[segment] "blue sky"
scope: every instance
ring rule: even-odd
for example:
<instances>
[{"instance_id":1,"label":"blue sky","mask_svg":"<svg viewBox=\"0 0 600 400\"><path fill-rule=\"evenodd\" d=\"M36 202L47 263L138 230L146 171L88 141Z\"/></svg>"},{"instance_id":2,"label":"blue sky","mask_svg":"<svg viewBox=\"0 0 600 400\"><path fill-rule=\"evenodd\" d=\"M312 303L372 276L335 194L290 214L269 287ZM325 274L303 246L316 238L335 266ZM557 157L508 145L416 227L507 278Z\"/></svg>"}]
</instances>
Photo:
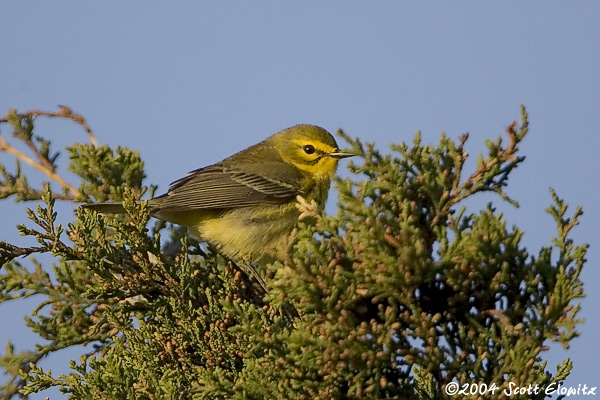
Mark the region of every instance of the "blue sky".
<instances>
[{"instance_id":1,"label":"blue sky","mask_svg":"<svg viewBox=\"0 0 600 400\"><path fill-rule=\"evenodd\" d=\"M507 192L522 205L517 210L490 196L509 221L527 232L522 242L534 254L555 235L553 219L542 210L550 204L550 186L571 204L585 207L582 223L573 234L576 243L591 242L583 277L587 296L582 302L586 323L579 328L582 334L567 352L554 348L546 355L550 372L566 356L576 364L567 385L600 385L594 368L599 348L600 318L595 311L600 304L597 239L598 197L600 102L600 5L596 2L402 2L310 1L299 3L269 1L249 2L60 2L23 1L4 3L0 20L0 115L10 108L54 110L61 103L84 115L101 142L139 149L146 164L149 181L159 185L159 192L188 171L219 160L279 130L298 123L313 123L334 131L340 128L385 150L390 142L411 141L417 129L422 131L423 141L437 143L441 130L455 138L467 130L472 135L467 148L473 155L483 149L483 139L502 135L507 124L519 117L519 104L525 104L530 114L530 133L520 148L528 160L514 172ZM34 337L27 333L22 317L32 309L32 301L0 306L0 344L11 338L19 349L31 347ZM68 122L40 121L37 133L50 136L59 148L86 137L80 129ZM15 225L25 219L24 205L1 200L2 238L26 244L16 233ZM61 354L43 363L54 371L65 371L66 360L73 354ZM61 217L68 222L72 205L60 205ZM12 165L11 159L0 153L0 162Z\"/></svg>"}]
</instances>

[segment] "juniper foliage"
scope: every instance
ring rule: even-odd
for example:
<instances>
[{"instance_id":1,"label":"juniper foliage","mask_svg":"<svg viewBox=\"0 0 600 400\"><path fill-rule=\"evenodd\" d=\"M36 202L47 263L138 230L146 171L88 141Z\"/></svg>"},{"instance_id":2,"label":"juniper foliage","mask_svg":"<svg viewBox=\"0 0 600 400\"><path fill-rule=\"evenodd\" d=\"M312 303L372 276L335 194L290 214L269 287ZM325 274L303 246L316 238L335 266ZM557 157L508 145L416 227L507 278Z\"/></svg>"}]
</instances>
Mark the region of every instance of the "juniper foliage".
<instances>
[{"instance_id":1,"label":"juniper foliage","mask_svg":"<svg viewBox=\"0 0 600 400\"><path fill-rule=\"evenodd\" d=\"M270 290L265 296L257 283L240 268L177 229L160 222L150 223L145 203L136 201L150 188L144 184L143 162L136 151L93 144L75 144L68 148L69 170L81 178L76 190L31 189L18 161L14 173L2 166L2 197L14 196L17 201L41 199L35 211L27 210L29 223L17 226L20 234L31 238L32 248L1 242L0 304L37 294L44 299L25 321L43 342L31 350L17 352L9 341L0 363L8 377L0 391L5 400L57 387L74 399L450 399L443 389L450 382L479 382L499 387L493 394L455 396L451 398L501 398L509 382L522 386L563 381L573 366L568 358L551 372L542 358L551 340L567 345L577 334L578 299L584 295L580 275L588 245L575 245L568 235L582 213L579 207L569 217L566 203L551 190L553 203L547 210L556 222L557 232L548 245L532 253L521 244L522 230L510 227L491 203L485 210L469 210L464 203L479 192L494 192L514 205L504 190L511 172L525 159L517 151L528 129L527 114L522 108L522 123L509 125L506 140L487 141L488 155L481 155L472 173L465 172L467 134L457 141L442 135L437 146L422 144L418 133L412 144L391 145L392 154L383 156L374 146L340 133L362 160L349 166L353 177L337 180L338 213L301 222L285 261L260 268ZM12 127L16 139L25 140L45 172L55 172L49 140L33 141L34 120L41 114L18 114L13 111L1 123ZM91 199L123 201L127 216L99 215L77 207L74 220L64 227L57 223L55 200L87 201ZM70 363L71 374L56 376L38 366L38 361L58 350L83 343L91 350ZM34 253L49 253L57 261L51 266L41 266ZM3 137L0 150L12 148ZM80 124L75 114L62 111Z\"/></svg>"}]
</instances>

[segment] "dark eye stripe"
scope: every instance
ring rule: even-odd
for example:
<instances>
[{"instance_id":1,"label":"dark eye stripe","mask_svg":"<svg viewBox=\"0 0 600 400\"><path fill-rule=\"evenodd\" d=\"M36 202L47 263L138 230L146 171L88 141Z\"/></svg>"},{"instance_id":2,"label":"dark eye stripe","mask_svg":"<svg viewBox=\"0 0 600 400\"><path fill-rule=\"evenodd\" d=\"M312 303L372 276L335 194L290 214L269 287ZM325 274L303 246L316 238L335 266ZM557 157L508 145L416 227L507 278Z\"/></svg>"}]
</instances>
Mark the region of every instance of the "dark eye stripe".
<instances>
[{"instance_id":1,"label":"dark eye stripe","mask_svg":"<svg viewBox=\"0 0 600 400\"><path fill-rule=\"evenodd\" d=\"M303 163L307 165L316 165L326 153L324 152L318 152L320 153L319 156L312 160L305 160Z\"/></svg>"}]
</instances>

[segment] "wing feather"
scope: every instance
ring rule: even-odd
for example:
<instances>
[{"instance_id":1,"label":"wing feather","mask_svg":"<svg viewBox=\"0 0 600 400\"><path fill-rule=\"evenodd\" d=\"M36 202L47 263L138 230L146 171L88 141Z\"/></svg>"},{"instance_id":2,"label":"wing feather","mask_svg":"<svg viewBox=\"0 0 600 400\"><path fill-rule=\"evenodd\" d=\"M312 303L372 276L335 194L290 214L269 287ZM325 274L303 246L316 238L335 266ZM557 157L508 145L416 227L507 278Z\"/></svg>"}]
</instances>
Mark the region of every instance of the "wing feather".
<instances>
[{"instance_id":1,"label":"wing feather","mask_svg":"<svg viewBox=\"0 0 600 400\"><path fill-rule=\"evenodd\" d=\"M291 200L300 194L301 174L291 169L285 174L277 173L278 177L286 176L286 180L276 179L268 179L260 175L244 172L239 169L233 169L222 164L216 164L211 166L193 171L187 176L172 183L167 193L155 199L157 203L152 212L172 212L202 209L222 209L263 204L281 204Z\"/></svg>"}]
</instances>

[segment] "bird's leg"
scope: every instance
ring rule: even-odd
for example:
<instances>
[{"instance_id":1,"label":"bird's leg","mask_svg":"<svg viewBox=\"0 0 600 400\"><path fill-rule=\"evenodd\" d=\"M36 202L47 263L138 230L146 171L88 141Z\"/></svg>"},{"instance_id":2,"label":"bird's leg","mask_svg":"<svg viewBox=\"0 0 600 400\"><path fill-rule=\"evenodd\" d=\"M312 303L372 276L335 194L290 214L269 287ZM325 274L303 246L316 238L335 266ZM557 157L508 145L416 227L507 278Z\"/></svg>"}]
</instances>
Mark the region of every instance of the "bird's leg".
<instances>
[{"instance_id":1,"label":"bird's leg","mask_svg":"<svg viewBox=\"0 0 600 400\"><path fill-rule=\"evenodd\" d=\"M250 271L250 272L260 285L264 291L264 294L269 294L269 291L264 280L259 274L250 262L244 262L245 266L248 271Z\"/></svg>"},{"instance_id":2,"label":"bird's leg","mask_svg":"<svg viewBox=\"0 0 600 400\"><path fill-rule=\"evenodd\" d=\"M262 296L269 293L268 289L265 282L252 265L248 262L239 260L241 261L236 262L229 260L228 264L233 268L244 274L247 280L247 282L251 282L250 275L251 275L257 280L261 288L259 295ZM251 285L254 289L254 285Z\"/></svg>"}]
</instances>

